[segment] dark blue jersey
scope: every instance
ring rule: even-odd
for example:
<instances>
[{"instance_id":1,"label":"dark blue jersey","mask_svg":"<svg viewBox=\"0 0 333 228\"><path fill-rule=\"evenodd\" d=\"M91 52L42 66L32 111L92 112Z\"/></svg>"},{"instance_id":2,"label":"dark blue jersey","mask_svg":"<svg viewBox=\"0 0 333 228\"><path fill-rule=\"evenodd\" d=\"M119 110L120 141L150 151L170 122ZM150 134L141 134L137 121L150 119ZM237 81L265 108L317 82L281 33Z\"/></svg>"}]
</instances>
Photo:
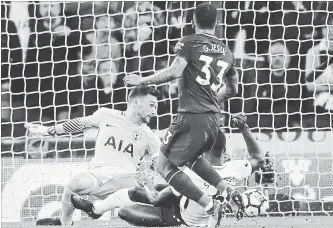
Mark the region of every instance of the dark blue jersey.
<instances>
[{"instance_id":1,"label":"dark blue jersey","mask_svg":"<svg viewBox=\"0 0 333 228\"><path fill-rule=\"evenodd\" d=\"M227 46L221 40L210 34L195 34L183 38L175 45L175 54L187 60L187 65L183 72L182 76L179 80L179 105L178 112L200 113L213 112L220 112L216 91L221 87L223 78L234 65L234 59L233 54Z\"/></svg>"}]
</instances>

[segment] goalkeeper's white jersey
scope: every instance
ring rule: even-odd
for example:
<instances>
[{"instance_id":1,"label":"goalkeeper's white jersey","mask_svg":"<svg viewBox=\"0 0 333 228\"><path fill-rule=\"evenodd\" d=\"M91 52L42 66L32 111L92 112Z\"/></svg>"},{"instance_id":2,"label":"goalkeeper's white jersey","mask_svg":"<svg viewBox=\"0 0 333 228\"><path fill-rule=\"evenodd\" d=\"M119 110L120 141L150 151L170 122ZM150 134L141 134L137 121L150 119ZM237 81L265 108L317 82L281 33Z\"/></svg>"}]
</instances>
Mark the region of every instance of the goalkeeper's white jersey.
<instances>
[{"instance_id":1,"label":"goalkeeper's white jersey","mask_svg":"<svg viewBox=\"0 0 333 228\"><path fill-rule=\"evenodd\" d=\"M126 119L123 112L111 109L101 108L88 118L93 121L95 126L99 128L98 136L97 136L95 148L95 155L91 162L91 166L94 167L107 166L107 170L113 170L117 172L127 173L131 174L136 172L137 166L144 157L154 155L159 152L161 143L159 138L155 134L146 124L138 125L131 122Z\"/></svg>"},{"instance_id":2,"label":"goalkeeper's white jersey","mask_svg":"<svg viewBox=\"0 0 333 228\"><path fill-rule=\"evenodd\" d=\"M226 180L232 185L234 185L239 181L243 180L251 175L252 171L251 163L247 160L235 160L227 162L222 166L214 167L221 177ZM196 226L203 227L208 225L208 221L209 217L202 206L191 200L189 200L183 196L180 203L180 207L181 215L186 224L190 226ZM185 168L183 171L190 177L194 184L200 188L206 195L211 196L215 195L217 192L216 188L210 185L202 179L198 175L188 168ZM226 191L222 194L226 197ZM176 195L178 193L175 191Z\"/></svg>"}]
</instances>

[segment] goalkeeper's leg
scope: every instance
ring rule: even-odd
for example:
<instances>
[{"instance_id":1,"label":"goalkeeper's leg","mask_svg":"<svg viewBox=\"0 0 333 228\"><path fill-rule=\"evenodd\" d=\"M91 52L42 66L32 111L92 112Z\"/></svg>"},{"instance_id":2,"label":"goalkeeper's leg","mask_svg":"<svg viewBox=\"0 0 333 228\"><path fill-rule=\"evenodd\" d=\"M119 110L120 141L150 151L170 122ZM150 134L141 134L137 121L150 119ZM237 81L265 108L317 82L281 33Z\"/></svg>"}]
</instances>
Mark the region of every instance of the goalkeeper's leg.
<instances>
[{"instance_id":1,"label":"goalkeeper's leg","mask_svg":"<svg viewBox=\"0 0 333 228\"><path fill-rule=\"evenodd\" d=\"M97 184L97 180L91 175L88 173L83 172L76 175L72 177L65 187L62 197L62 216L61 221L62 225L68 225L72 224L72 219L75 208L73 206L71 202L71 197L74 195L90 195L93 190Z\"/></svg>"},{"instance_id":2,"label":"goalkeeper's leg","mask_svg":"<svg viewBox=\"0 0 333 228\"><path fill-rule=\"evenodd\" d=\"M74 195L90 195L94 188L97 183L97 181L93 176L88 173L83 172L71 177L70 181L65 185L64 191L62 197L62 215L61 219L57 218L47 218L41 219L37 221L36 225L64 225L62 226L70 225L73 223L72 219L75 208L73 206L71 202L71 197Z\"/></svg>"},{"instance_id":3,"label":"goalkeeper's leg","mask_svg":"<svg viewBox=\"0 0 333 228\"><path fill-rule=\"evenodd\" d=\"M146 204L150 204L149 198L146 194L146 192L143 187L136 186L136 187L127 188L125 189L121 189L110 195L105 199L100 201L95 201L94 203L84 200L87 206L88 204L92 205L92 212L96 215L101 215L105 212L115 208L124 207L135 204L137 202L143 203ZM165 188L167 186L165 185L157 185L155 190L159 191ZM72 198L72 203L74 203L78 201L78 199ZM89 206L85 207L88 208Z\"/></svg>"},{"instance_id":4,"label":"goalkeeper's leg","mask_svg":"<svg viewBox=\"0 0 333 228\"><path fill-rule=\"evenodd\" d=\"M91 200L86 200L81 197L76 195L72 196L71 200L72 204L75 208L79 209L87 213L91 218L95 219L99 218L105 212L116 208L129 206L134 204L138 202L145 204L151 204L149 198L146 194L146 192L143 187L136 186L136 187L121 189L113 193L108 196L103 200L98 200L94 202L90 201ZM159 184L155 186L156 191L160 191L170 185Z\"/></svg>"},{"instance_id":5,"label":"goalkeeper's leg","mask_svg":"<svg viewBox=\"0 0 333 228\"><path fill-rule=\"evenodd\" d=\"M86 200L81 197L75 195L71 197L71 202L74 207L83 211L87 213L91 218L95 219L99 218L103 213L112 209L133 204L135 203L135 199L132 198L137 198L137 193L133 187L138 185L134 175L128 176L113 174L114 178L109 180L103 185L98 188L94 189L92 194L102 200L98 200L93 202ZM147 202L147 200L141 197L140 201Z\"/></svg>"}]
</instances>

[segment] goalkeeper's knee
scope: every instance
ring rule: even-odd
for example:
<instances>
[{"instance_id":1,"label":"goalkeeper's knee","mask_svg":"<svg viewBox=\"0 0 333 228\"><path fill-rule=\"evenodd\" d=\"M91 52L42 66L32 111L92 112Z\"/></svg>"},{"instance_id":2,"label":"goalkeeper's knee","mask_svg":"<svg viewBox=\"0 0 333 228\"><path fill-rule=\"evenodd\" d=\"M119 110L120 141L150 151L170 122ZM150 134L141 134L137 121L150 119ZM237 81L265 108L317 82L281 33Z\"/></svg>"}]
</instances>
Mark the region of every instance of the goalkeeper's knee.
<instances>
[{"instance_id":1,"label":"goalkeeper's knee","mask_svg":"<svg viewBox=\"0 0 333 228\"><path fill-rule=\"evenodd\" d=\"M67 183L66 186L70 191L79 195L90 195L98 184L98 180L88 173L83 172L75 175L72 177L70 179Z\"/></svg>"}]
</instances>

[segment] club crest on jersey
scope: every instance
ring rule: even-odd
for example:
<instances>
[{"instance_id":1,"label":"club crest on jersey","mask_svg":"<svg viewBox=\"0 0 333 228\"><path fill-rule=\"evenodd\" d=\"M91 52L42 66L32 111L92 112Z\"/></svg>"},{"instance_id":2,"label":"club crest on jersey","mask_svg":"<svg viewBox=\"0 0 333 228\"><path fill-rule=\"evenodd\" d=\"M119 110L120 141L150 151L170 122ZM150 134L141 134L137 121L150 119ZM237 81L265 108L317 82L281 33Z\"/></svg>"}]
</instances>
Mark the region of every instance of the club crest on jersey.
<instances>
[{"instance_id":1,"label":"club crest on jersey","mask_svg":"<svg viewBox=\"0 0 333 228\"><path fill-rule=\"evenodd\" d=\"M134 140L137 141L141 138L142 134L143 133L138 132L134 132L133 135Z\"/></svg>"}]
</instances>

